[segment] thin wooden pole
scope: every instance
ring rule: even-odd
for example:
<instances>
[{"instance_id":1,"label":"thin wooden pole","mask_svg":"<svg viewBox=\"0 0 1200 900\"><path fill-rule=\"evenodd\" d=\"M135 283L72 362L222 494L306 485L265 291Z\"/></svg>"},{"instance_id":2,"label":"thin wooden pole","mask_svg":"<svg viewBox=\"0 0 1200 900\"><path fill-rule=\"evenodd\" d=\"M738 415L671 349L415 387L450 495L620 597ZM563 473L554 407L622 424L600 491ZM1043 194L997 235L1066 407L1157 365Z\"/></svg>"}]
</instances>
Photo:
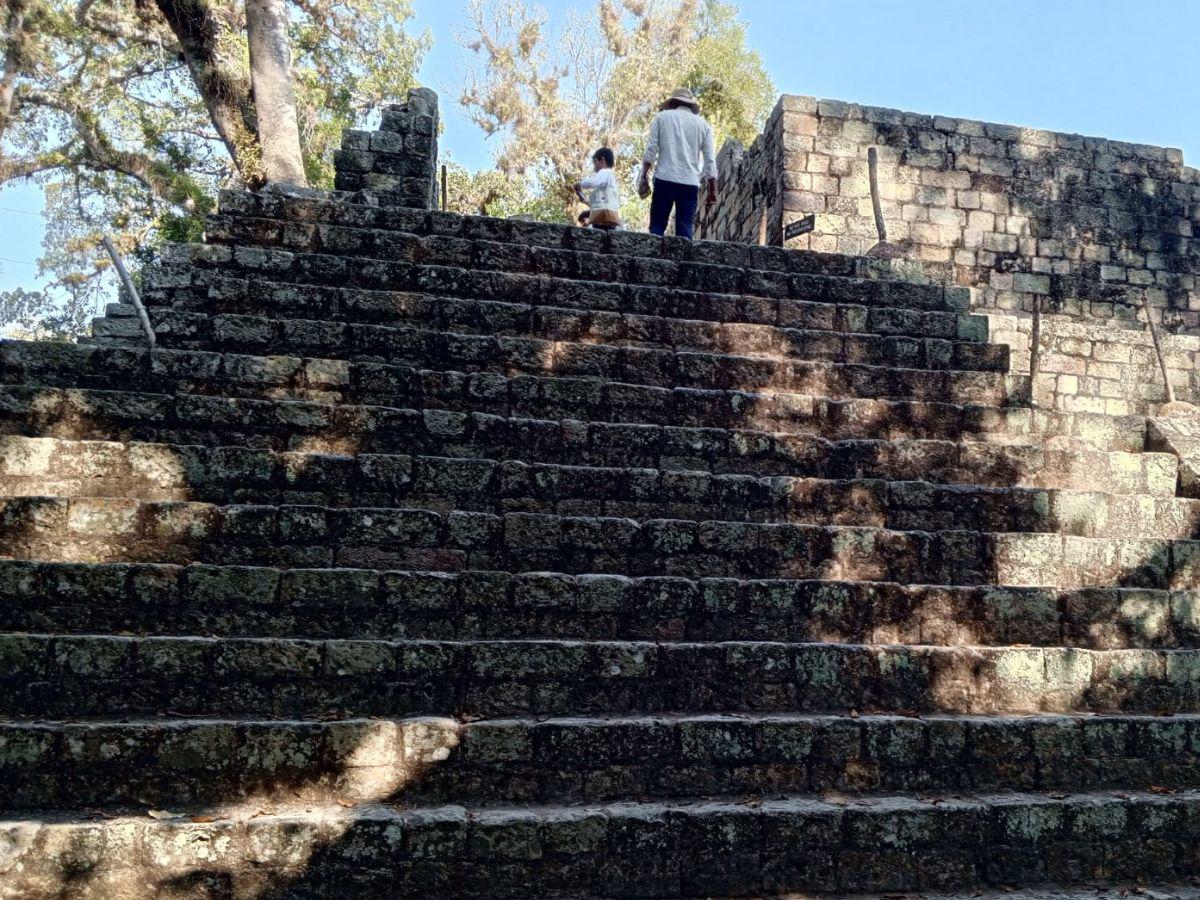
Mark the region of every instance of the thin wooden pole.
<instances>
[{"instance_id":1,"label":"thin wooden pole","mask_svg":"<svg viewBox=\"0 0 1200 900\"><path fill-rule=\"evenodd\" d=\"M1142 300L1143 308L1145 312L1153 344L1164 382L1168 403L1175 403L1175 398L1174 390L1168 376L1168 372L1157 329L1151 311L1147 296L1143 293Z\"/></svg>"},{"instance_id":2,"label":"thin wooden pole","mask_svg":"<svg viewBox=\"0 0 1200 900\"><path fill-rule=\"evenodd\" d=\"M1042 302L1040 294L1034 294L1033 319L1031 339L1030 379L1029 400L1030 406L1036 406L1036 381L1040 368L1041 346L1041 326Z\"/></svg>"},{"instance_id":3,"label":"thin wooden pole","mask_svg":"<svg viewBox=\"0 0 1200 900\"><path fill-rule=\"evenodd\" d=\"M868 151L869 182L875 222L879 243L887 243L887 233L883 216L878 186L878 156L876 147L870 147Z\"/></svg>"},{"instance_id":4,"label":"thin wooden pole","mask_svg":"<svg viewBox=\"0 0 1200 900\"><path fill-rule=\"evenodd\" d=\"M156 336L151 325L148 315L134 284L125 267L114 245L108 235L103 235L102 243L114 265L122 283L133 304L150 347L153 351L156 345Z\"/></svg>"},{"instance_id":5,"label":"thin wooden pole","mask_svg":"<svg viewBox=\"0 0 1200 900\"><path fill-rule=\"evenodd\" d=\"M448 178L447 173L447 167L444 163L441 167L441 209L444 213L448 209L447 188L447 182Z\"/></svg>"}]
</instances>

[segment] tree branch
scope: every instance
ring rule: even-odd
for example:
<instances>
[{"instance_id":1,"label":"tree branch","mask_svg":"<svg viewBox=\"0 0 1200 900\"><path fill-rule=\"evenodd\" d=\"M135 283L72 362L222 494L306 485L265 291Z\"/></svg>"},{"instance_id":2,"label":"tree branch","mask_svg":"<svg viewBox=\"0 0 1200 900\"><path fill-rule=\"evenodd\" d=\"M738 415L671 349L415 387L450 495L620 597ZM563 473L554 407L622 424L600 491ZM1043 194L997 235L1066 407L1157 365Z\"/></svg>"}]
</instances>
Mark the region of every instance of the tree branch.
<instances>
[{"instance_id":1,"label":"tree branch","mask_svg":"<svg viewBox=\"0 0 1200 900\"><path fill-rule=\"evenodd\" d=\"M10 158L0 159L0 185L13 181L30 178L41 173L71 166L79 162L78 154L73 152L69 143L54 149L28 158L14 160Z\"/></svg>"},{"instance_id":2,"label":"tree branch","mask_svg":"<svg viewBox=\"0 0 1200 900\"><path fill-rule=\"evenodd\" d=\"M40 90L21 93L21 103L53 109L68 117L82 148L81 152L67 153L71 145L63 145L49 160L44 156L37 157L23 165L6 163L0 171L0 182L26 177L48 169L80 167L99 172L107 171L125 175L139 182L154 196L170 203L171 178L162 171L153 158L145 154L118 148L102 130L95 116L86 110Z\"/></svg>"}]
</instances>

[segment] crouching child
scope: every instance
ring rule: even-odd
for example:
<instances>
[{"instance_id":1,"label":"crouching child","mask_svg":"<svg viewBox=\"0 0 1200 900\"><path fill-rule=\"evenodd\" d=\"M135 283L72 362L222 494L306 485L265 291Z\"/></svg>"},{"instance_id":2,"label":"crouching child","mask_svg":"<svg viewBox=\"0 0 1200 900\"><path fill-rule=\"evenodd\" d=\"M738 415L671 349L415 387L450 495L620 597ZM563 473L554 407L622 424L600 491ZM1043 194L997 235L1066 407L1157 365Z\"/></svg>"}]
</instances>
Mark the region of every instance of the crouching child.
<instances>
[{"instance_id":1,"label":"crouching child","mask_svg":"<svg viewBox=\"0 0 1200 900\"><path fill-rule=\"evenodd\" d=\"M594 173L576 184L574 188L577 197L589 207L588 211L580 216L579 220L581 225L608 230L619 228L621 224L619 212L620 202L617 182L613 168L614 162L613 150L605 147L598 150L592 156Z\"/></svg>"}]
</instances>

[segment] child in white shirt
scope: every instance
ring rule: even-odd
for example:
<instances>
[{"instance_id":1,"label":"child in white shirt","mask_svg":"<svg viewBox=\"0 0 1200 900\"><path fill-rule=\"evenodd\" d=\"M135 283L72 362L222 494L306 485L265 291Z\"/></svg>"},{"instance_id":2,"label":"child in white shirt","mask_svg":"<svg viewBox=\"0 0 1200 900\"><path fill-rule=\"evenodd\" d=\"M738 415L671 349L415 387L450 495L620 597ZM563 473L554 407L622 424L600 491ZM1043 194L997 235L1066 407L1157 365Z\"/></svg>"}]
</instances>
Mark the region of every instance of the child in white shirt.
<instances>
[{"instance_id":1,"label":"child in white shirt","mask_svg":"<svg viewBox=\"0 0 1200 900\"><path fill-rule=\"evenodd\" d=\"M594 173L576 184L574 190L580 201L590 206L585 224L591 227L609 230L619 228L621 224L619 214L620 201L617 182L613 169L614 155L611 149L605 147L596 151L592 158ZM586 188L590 193L585 197L583 192ZM580 216L582 224L585 217Z\"/></svg>"}]
</instances>

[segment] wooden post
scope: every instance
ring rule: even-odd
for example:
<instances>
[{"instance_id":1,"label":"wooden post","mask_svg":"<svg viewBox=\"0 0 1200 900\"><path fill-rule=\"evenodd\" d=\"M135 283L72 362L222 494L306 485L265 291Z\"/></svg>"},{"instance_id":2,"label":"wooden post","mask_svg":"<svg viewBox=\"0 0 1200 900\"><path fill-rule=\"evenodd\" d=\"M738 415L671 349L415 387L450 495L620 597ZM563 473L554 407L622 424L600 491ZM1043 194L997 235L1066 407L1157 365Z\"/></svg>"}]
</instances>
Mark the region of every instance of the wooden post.
<instances>
[{"instance_id":1,"label":"wooden post","mask_svg":"<svg viewBox=\"0 0 1200 900\"><path fill-rule=\"evenodd\" d=\"M1168 372L1157 329L1152 317L1152 313L1147 296L1143 293L1142 300L1143 308L1147 317L1147 321L1156 355L1158 360L1165 387L1167 402L1173 404L1175 400L1174 390L1169 379Z\"/></svg>"},{"instance_id":2,"label":"wooden post","mask_svg":"<svg viewBox=\"0 0 1200 900\"><path fill-rule=\"evenodd\" d=\"M147 312L133 283L114 245L108 236L104 235L102 239L102 243L117 271L119 277L134 306L150 347L153 351L156 345L156 336L151 325Z\"/></svg>"},{"instance_id":3,"label":"wooden post","mask_svg":"<svg viewBox=\"0 0 1200 900\"><path fill-rule=\"evenodd\" d=\"M882 211L878 187L878 176L877 172L878 156L876 147L871 147L868 151L869 183L875 222L878 235L878 243L887 243L887 233Z\"/></svg>"},{"instance_id":4,"label":"wooden post","mask_svg":"<svg viewBox=\"0 0 1200 900\"><path fill-rule=\"evenodd\" d=\"M447 188L447 167L444 163L441 167L441 209L444 213L448 209Z\"/></svg>"},{"instance_id":5,"label":"wooden post","mask_svg":"<svg viewBox=\"0 0 1200 900\"><path fill-rule=\"evenodd\" d=\"M1036 406L1036 380L1040 367L1041 345L1041 323L1042 303L1040 294L1035 294L1034 299L1031 341L1030 378L1029 403L1031 407Z\"/></svg>"}]
</instances>

